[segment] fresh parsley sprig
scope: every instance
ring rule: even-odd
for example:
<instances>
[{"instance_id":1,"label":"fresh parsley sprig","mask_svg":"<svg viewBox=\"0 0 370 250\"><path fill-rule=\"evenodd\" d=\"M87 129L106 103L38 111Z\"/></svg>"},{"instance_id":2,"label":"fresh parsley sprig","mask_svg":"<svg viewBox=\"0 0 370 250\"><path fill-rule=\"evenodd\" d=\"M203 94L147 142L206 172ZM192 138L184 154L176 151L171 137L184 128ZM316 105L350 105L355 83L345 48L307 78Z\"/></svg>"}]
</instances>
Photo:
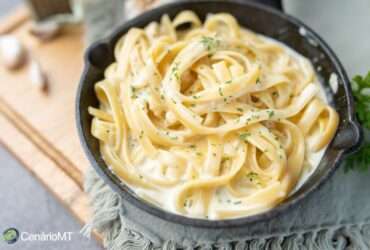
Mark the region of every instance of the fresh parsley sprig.
<instances>
[{"instance_id":1,"label":"fresh parsley sprig","mask_svg":"<svg viewBox=\"0 0 370 250\"><path fill-rule=\"evenodd\" d=\"M346 173L347 171L356 169L361 171L365 171L369 168L370 164L370 144L364 144L360 149L359 151L352 155L348 157L346 164L345 169Z\"/></svg>"},{"instance_id":2,"label":"fresh parsley sprig","mask_svg":"<svg viewBox=\"0 0 370 250\"><path fill-rule=\"evenodd\" d=\"M352 84L352 88L354 97L356 104L356 113L360 122L366 129L370 129L370 70L367 75L364 77L362 77L358 75L353 78Z\"/></svg>"},{"instance_id":3,"label":"fresh parsley sprig","mask_svg":"<svg viewBox=\"0 0 370 250\"><path fill-rule=\"evenodd\" d=\"M358 75L353 78L352 85L353 94L356 105L356 114L360 123L365 130L370 130L370 70L365 77L360 76ZM353 169L365 171L370 168L370 142L365 137L365 141L361 147L359 151L352 155L347 159L345 171ZM365 133L365 135L370 133Z\"/></svg>"}]
</instances>

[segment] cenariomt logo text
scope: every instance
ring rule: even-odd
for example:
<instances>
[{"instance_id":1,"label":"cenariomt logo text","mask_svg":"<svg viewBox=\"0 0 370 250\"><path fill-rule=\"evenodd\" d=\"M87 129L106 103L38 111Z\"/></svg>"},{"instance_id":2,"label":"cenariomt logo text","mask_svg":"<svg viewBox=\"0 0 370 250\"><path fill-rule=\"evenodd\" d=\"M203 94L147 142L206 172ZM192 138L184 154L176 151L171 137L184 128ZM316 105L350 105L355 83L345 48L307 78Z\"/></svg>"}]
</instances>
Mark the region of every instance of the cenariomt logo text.
<instances>
[{"instance_id":1,"label":"cenariomt logo text","mask_svg":"<svg viewBox=\"0 0 370 250\"><path fill-rule=\"evenodd\" d=\"M24 232L20 232L15 228L8 228L3 232L2 239L5 242L9 244L13 244L19 240L22 241L71 241L73 232L44 232L36 233Z\"/></svg>"}]
</instances>

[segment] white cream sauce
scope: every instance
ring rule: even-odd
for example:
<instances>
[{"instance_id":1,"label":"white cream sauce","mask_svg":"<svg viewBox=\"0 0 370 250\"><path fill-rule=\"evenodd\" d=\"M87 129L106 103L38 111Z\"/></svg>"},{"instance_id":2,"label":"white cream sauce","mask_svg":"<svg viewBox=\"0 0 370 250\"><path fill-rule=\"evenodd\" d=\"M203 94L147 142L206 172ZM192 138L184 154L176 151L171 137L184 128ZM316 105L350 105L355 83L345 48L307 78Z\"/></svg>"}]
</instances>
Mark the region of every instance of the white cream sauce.
<instances>
[{"instance_id":1,"label":"white cream sauce","mask_svg":"<svg viewBox=\"0 0 370 250\"><path fill-rule=\"evenodd\" d=\"M319 164L325 152L327 147L325 147L317 152L310 151L306 152L304 167L300 178L294 189L291 191L290 195L296 192L309 178L315 171ZM283 43L272 38L261 35L258 35L267 41L278 44L284 48L288 54L294 58L298 61L309 64L313 71L314 69L312 63L306 58L294 50ZM319 88L318 97L326 103L329 103L323 86L319 81L316 76L315 83ZM302 31L300 28L301 35L306 35L306 31L302 26ZM333 92L336 93L337 87L336 85L336 89L334 86ZM331 75L330 79L333 77ZM337 81L337 77L335 80Z\"/></svg>"}]
</instances>

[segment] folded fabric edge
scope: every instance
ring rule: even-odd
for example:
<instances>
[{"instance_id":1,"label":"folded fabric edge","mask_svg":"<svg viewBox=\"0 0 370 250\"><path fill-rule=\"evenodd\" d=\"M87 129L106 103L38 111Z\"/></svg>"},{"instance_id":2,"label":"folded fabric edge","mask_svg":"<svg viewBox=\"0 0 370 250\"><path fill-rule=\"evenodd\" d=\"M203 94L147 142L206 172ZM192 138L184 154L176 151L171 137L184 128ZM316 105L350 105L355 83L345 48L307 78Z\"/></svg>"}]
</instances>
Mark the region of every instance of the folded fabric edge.
<instances>
[{"instance_id":1,"label":"folded fabric edge","mask_svg":"<svg viewBox=\"0 0 370 250\"><path fill-rule=\"evenodd\" d=\"M89 237L93 228L102 234L104 240L103 244L106 249L111 250L125 249L129 250L156 249L170 250L183 249L206 249L241 250L248 249L252 250L256 249L287 249L296 250L305 249L309 250L314 249L370 249L370 222L348 225L335 225L324 228L316 229L310 229L306 231L298 232L290 232L283 235L254 239L250 239L227 242L212 242L206 243L190 242L176 242L169 240L161 242L157 240L152 240L146 234L133 229L132 225L128 225L124 218L123 205L121 198L99 177L93 169L89 169L86 174L85 179L85 190L89 195L93 212L93 216L90 223L86 224L81 231L84 236Z\"/></svg>"}]
</instances>

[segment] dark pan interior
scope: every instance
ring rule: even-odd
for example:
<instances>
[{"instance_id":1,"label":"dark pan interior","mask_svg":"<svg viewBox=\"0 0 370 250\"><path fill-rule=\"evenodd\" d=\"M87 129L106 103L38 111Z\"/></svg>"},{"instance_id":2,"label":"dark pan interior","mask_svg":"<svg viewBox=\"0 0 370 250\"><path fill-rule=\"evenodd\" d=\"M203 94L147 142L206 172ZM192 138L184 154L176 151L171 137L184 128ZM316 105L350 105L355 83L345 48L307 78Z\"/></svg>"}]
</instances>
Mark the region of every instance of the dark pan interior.
<instances>
[{"instance_id":1,"label":"dark pan interior","mask_svg":"<svg viewBox=\"0 0 370 250\"><path fill-rule=\"evenodd\" d=\"M85 70L81 79L77 100L77 123L81 140L86 153L90 161L101 177L127 200L138 207L152 214L173 222L195 226L213 228L218 227L241 226L247 223L267 219L285 210L304 198L328 178L334 170L338 167L344 153L356 147L360 140L360 129L354 120L352 99L349 87L349 81L340 63L334 54L320 37L315 34L312 30L294 18L264 6L244 1L198 1L196 2L179 2L163 6L146 13L124 24L109 37L92 45L86 54L85 63ZM114 175L108 170L99 152L98 142L90 133L91 116L86 112L89 106L97 107L98 103L94 91L94 83L102 79L104 70L113 60L113 49L116 42L130 27L143 27L151 21L159 20L162 14L168 13L172 18L179 12L186 9L194 10L203 20L208 13L228 12L236 17L240 24L256 32L279 40L311 60L326 91L331 104L338 112L340 116L340 125L336 137L328 148L320 164L314 173L299 190L277 207L265 213L243 218L214 221L187 218L164 211L142 200L138 197ZM331 73L336 73L338 77L338 93L333 94L328 84ZM301 36L302 31L306 32L305 36Z\"/></svg>"}]
</instances>

